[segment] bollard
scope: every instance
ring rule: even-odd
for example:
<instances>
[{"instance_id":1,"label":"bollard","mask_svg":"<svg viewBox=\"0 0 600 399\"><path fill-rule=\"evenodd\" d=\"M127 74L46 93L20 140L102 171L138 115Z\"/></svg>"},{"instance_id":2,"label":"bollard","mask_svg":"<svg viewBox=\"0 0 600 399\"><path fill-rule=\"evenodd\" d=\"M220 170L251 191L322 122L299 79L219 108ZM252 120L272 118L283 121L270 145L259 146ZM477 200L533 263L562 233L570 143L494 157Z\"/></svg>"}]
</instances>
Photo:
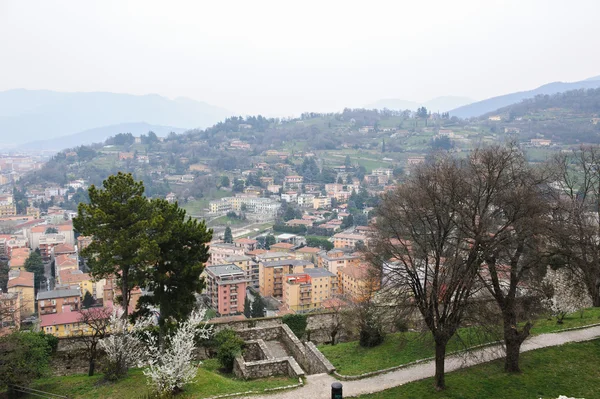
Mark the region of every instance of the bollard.
<instances>
[{"instance_id":1,"label":"bollard","mask_svg":"<svg viewBox=\"0 0 600 399\"><path fill-rule=\"evenodd\" d=\"M331 399L343 399L342 386L343 385L339 382L333 382L331 386Z\"/></svg>"}]
</instances>

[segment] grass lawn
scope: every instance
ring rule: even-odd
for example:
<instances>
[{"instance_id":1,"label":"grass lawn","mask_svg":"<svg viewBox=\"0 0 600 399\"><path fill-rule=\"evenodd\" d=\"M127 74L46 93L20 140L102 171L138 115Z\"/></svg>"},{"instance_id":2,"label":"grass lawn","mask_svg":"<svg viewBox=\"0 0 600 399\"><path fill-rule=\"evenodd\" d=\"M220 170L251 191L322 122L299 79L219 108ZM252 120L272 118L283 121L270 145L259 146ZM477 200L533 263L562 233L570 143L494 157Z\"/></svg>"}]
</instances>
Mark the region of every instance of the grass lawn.
<instances>
[{"instance_id":1,"label":"grass lawn","mask_svg":"<svg viewBox=\"0 0 600 399\"><path fill-rule=\"evenodd\" d=\"M90 377L86 375L78 375L63 377L51 377L38 380L31 385L32 388L61 395L67 395L71 398L136 399L141 398L144 393L148 392L148 387L146 379L141 369L132 369L126 378L115 383L103 383L101 375ZM261 391L266 388L273 388L298 383L297 379L292 379L285 377L274 377L247 381L233 378L232 375L223 374L218 371L218 362L214 359L209 359L199 368L195 383L188 385L183 393L176 397L181 398L203 398L222 394L240 392L252 390Z\"/></svg>"},{"instance_id":2,"label":"grass lawn","mask_svg":"<svg viewBox=\"0 0 600 399\"><path fill-rule=\"evenodd\" d=\"M182 204L179 205L185 209L188 215L200 215L204 213L204 209L208 209L210 201L233 195L230 191L222 190L216 190L213 192L211 192L209 196Z\"/></svg>"},{"instance_id":3,"label":"grass lawn","mask_svg":"<svg viewBox=\"0 0 600 399\"><path fill-rule=\"evenodd\" d=\"M390 334L386 335L384 343L374 348L362 348L357 341L341 343L334 346L328 345L322 345L318 348L332 363L340 374L355 375L384 369L412 362L417 360L434 356L434 344L430 333L407 332ZM533 335L552 332L570 328L600 323L600 308L585 309L581 318L579 312L567 316L562 325L557 325L556 320L539 319L535 324L531 331ZM473 346L499 339L500 337L494 338L487 334L478 334L476 329L470 328L464 328L459 330L460 339L453 338L448 345L448 352L464 349L469 346Z\"/></svg>"},{"instance_id":4,"label":"grass lawn","mask_svg":"<svg viewBox=\"0 0 600 399\"><path fill-rule=\"evenodd\" d=\"M420 398L447 399L475 399L486 398L503 399L526 398L530 399L545 398L543 399L556 398L560 395L579 398L599 398L600 388L600 340L567 344L562 346L542 349L524 353L521 357L522 374L507 374L503 372L503 361L499 360L446 374L447 390L437 393L433 388L433 378L411 383L374 394L358 396L362 399L415 399Z\"/></svg>"},{"instance_id":5,"label":"grass lawn","mask_svg":"<svg viewBox=\"0 0 600 399\"><path fill-rule=\"evenodd\" d=\"M222 216L212 220L207 224L210 226L237 226L249 224L249 222L235 218L233 218L226 216Z\"/></svg>"}]
</instances>

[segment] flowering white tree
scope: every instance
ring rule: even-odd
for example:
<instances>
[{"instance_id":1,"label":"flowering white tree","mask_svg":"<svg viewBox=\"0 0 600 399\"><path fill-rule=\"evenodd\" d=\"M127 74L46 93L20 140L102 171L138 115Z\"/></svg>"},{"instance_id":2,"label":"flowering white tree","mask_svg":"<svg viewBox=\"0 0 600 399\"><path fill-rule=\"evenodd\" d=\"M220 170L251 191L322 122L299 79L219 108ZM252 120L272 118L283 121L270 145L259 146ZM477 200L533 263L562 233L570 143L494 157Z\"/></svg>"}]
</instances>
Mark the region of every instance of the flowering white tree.
<instances>
[{"instance_id":1,"label":"flowering white tree","mask_svg":"<svg viewBox=\"0 0 600 399\"><path fill-rule=\"evenodd\" d=\"M110 334L109 336L100 340L99 345L105 352L109 363L105 373L105 378L112 380L118 379L126 374L128 369L134 365L139 365L144 356L144 345L139 338L138 333L145 328L154 324L153 318L140 318L133 324L126 318L122 318L120 312L114 309L109 320L108 330Z\"/></svg>"},{"instance_id":2,"label":"flowering white tree","mask_svg":"<svg viewBox=\"0 0 600 399\"><path fill-rule=\"evenodd\" d=\"M174 393L182 389L184 385L190 383L196 375L197 369L192 363L193 351L195 347L195 338L207 339L213 334L212 326L200 325L204 319L206 310L202 309L193 312L186 321L179 325L175 333L165 338L164 347L162 351L156 335L147 334L148 345L145 354L149 365L144 371L144 375L149 378L148 382L158 394Z\"/></svg>"},{"instance_id":3,"label":"flowering white tree","mask_svg":"<svg viewBox=\"0 0 600 399\"><path fill-rule=\"evenodd\" d=\"M554 270L548 267L547 273L544 282L552 288L553 294L546 302L553 314L557 319L557 324L562 324L564 318L568 313L572 313L584 308L592 306L592 300L588 292L584 283L578 278L576 274L565 268Z\"/></svg>"}]
</instances>

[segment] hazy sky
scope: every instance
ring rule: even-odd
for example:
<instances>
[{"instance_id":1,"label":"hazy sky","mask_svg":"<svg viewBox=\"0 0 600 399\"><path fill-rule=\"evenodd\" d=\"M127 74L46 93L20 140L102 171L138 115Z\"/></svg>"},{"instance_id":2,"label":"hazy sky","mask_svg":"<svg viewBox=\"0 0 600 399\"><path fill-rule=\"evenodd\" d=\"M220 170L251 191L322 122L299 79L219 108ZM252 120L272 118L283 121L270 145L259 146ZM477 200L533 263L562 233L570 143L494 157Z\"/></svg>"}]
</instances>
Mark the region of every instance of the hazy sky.
<instances>
[{"instance_id":1,"label":"hazy sky","mask_svg":"<svg viewBox=\"0 0 600 399\"><path fill-rule=\"evenodd\" d=\"M489 0L391 1L291 1L285 0L199 1L54 1L0 0L0 90L20 88L66 91L106 91L138 94L157 93L172 98L183 96L224 107L235 112L285 116L305 111L335 111L347 106L361 106L382 98L424 101L437 96L456 95L480 99L510 92L529 89L553 81L576 81L600 74L600 0L543 0L493 1Z\"/></svg>"}]
</instances>

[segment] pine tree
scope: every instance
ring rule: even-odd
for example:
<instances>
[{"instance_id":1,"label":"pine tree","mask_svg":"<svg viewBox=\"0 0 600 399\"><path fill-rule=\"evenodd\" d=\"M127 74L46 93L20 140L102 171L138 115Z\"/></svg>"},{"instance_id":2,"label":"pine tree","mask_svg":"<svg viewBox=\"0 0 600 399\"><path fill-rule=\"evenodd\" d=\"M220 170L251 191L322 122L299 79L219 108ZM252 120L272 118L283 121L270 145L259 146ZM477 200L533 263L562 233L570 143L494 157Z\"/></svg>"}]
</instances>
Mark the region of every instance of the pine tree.
<instances>
[{"instance_id":1,"label":"pine tree","mask_svg":"<svg viewBox=\"0 0 600 399\"><path fill-rule=\"evenodd\" d=\"M224 242L227 243L233 243L233 240L231 228L228 226L227 226L224 233Z\"/></svg>"}]
</instances>

